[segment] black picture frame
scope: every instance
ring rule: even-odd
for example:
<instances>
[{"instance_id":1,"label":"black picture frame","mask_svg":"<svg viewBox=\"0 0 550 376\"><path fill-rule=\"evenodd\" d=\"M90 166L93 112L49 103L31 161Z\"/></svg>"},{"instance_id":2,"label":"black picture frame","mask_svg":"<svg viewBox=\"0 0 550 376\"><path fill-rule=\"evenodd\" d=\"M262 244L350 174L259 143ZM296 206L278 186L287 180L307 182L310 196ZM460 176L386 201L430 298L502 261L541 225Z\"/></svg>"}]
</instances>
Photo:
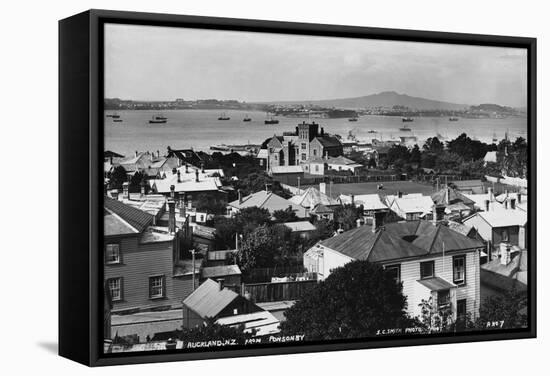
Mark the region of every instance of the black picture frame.
<instances>
[{"instance_id":1,"label":"black picture frame","mask_svg":"<svg viewBox=\"0 0 550 376\"><path fill-rule=\"evenodd\" d=\"M536 38L452 33L284 22L99 10L90 10L59 21L59 355L89 366L220 358L390 347L527 338L536 338L536 178ZM103 115L103 26L106 22L115 23L261 32L438 43L525 48L528 56L528 108L529 186L528 237L530 246L528 286L529 306L529 325L527 329L501 330L486 332L404 337L385 337L368 340L337 341L299 345L274 345L210 351L178 350L116 354L103 354L101 327L103 286L101 252L103 220L100 210L103 194L101 174L103 142L103 129L101 122Z\"/></svg>"}]
</instances>

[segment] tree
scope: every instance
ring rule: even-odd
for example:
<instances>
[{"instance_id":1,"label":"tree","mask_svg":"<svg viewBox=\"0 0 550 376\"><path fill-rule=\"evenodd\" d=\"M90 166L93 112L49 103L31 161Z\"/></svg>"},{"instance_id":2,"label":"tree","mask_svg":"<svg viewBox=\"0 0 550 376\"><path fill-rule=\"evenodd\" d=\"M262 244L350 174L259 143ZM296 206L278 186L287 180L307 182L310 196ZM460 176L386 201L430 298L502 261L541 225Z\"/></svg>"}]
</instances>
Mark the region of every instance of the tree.
<instances>
[{"instance_id":1,"label":"tree","mask_svg":"<svg viewBox=\"0 0 550 376\"><path fill-rule=\"evenodd\" d=\"M122 184L127 181L127 176L126 171L121 165L114 167L114 168L109 177L110 181L110 187L113 189L122 189Z\"/></svg>"},{"instance_id":2,"label":"tree","mask_svg":"<svg viewBox=\"0 0 550 376\"><path fill-rule=\"evenodd\" d=\"M409 158L410 163L420 164L421 160L421 152L419 146L416 144L415 144L410 153L410 160Z\"/></svg>"},{"instance_id":3,"label":"tree","mask_svg":"<svg viewBox=\"0 0 550 376\"><path fill-rule=\"evenodd\" d=\"M290 256L289 249L287 242L290 238L290 230L285 227L280 225L270 226L263 224L246 234L237 252L233 254L233 260L240 268L245 273L255 268L270 268L282 264Z\"/></svg>"},{"instance_id":4,"label":"tree","mask_svg":"<svg viewBox=\"0 0 550 376\"><path fill-rule=\"evenodd\" d=\"M221 202L214 197L210 195L204 194L199 194L197 198L195 206L198 211L202 211L206 212L210 214L220 215L225 214L226 210L226 206Z\"/></svg>"},{"instance_id":5,"label":"tree","mask_svg":"<svg viewBox=\"0 0 550 376\"><path fill-rule=\"evenodd\" d=\"M402 293L402 284L397 282L380 266L364 261L353 261L342 267L334 269L327 279L318 284L301 300L285 312L286 320L280 324L283 335L304 333L309 340L323 340L347 338L363 338L373 336L381 329L400 328L408 323L408 318L406 312L406 298Z\"/></svg>"},{"instance_id":6,"label":"tree","mask_svg":"<svg viewBox=\"0 0 550 376\"><path fill-rule=\"evenodd\" d=\"M245 344L246 339L251 338L254 333L244 333L244 325L234 326L226 326L218 324L214 318L206 318L204 325L200 325L193 328L184 328L179 335L180 340L189 342L208 341L218 341L235 340L236 343L241 345Z\"/></svg>"},{"instance_id":7,"label":"tree","mask_svg":"<svg viewBox=\"0 0 550 376\"><path fill-rule=\"evenodd\" d=\"M498 324L496 327L505 329L526 327L528 323L527 312L527 306L528 298L526 292L512 288L501 295L497 295L486 298L483 302L480 309L480 318L476 324L479 328L484 329L489 327L493 327L496 323L502 323L502 327Z\"/></svg>"},{"instance_id":8,"label":"tree","mask_svg":"<svg viewBox=\"0 0 550 376\"><path fill-rule=\"evenodd\" d=\"M346 204L346 205L338 207L334 209L334 220L336 227L347 231L355 227L357 219L361 218L363 213L363 206L356 207L352 204Z\"/></svg>"},{"instance_id":9,"label":"tree","mask_svg":"<svg viewBox=\"0 0 550 376\"><path fill-rule=\"evenodd\" d=\"M277 210L273 212L273 218L274 216L276 222L280 223L296 221L298 220L298 218L292 207L289 206L289 207L283 210Z\"/></svg>"},{"instance_id":10,"label":"tree","mask_svg":"<svg viewBox=\"0 0 550 376\"><path fill-rule=\"evenodd\" d=\"M423 146L424 151L430 153L438 154L442 152L444 149L444 144L436 137L430 137L432 138L428 138Z\"/></svg>"}]
</instances>

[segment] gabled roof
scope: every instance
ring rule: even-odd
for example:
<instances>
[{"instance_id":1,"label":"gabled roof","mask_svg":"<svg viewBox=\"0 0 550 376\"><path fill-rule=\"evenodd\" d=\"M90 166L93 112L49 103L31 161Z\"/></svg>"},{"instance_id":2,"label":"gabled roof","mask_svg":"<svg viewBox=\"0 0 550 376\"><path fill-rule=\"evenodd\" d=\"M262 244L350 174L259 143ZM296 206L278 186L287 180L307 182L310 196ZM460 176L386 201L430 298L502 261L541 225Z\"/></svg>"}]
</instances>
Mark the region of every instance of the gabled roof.
<instances>
[{"instance_id":1,"label":"gabled roof","mask_svg":"<svg viewBox=\"0 0 550 376\"><path fill-rule=\"evenodd\" d=\"M438 191L431 195L432 200L435 204L440 205L445 205L454 204L460 202L466 205L473 205L474 201L470 199L466 196L455 189L447 187ZM448 195L448 201L446 200Z\"/></svg>"},{"instance_id":2,"label":"gabled roof","mask_svg":"<svg viewBox=\"0 0 550 376\"><path fill-rule=\"evenodd\" d=\"M104 158L112 158L110 157L117 158L124 158L124 156L120 154L113 151L107 150L105 150L104 153Z\"/></svg>"},{"instance_id":3,"label":"gabled roof","mask_svg":"<svg viewBox=\"0 0 550 376\"><path fill-rule=\"evenodd\" d=\"M340 141L336 137L328 135L323 135L325 136L318 136L313 139L315 139L319 141L323 146L324 147L341 147L342 145Z\"/></svg>"},{"instance_id":4,"label":"gabled roof","mask_svg":"<svg viewBox=\"0 0 550 376\"><path fill-rule=\"evenodd\" d=\"M371 226L362 226L323 241L318 244L354 259L367 260L374 262L381 262L404 258L417 257L439 254L443 252L474 249L483 247L483 243L470 238L450 229L442 224L436 224L426 221L412 221L408 222L400 222L388 224L373 233Z\"/></svg>"},{"instance_id":5,"label":"gabled roof","mask_svg":"<svg viewBox=\"0 0 550 376\"><path fill-rule=\"evenodd\" d=\"M116 200L112 199L108 197L104 197L104 207L106 211L117 216L134 228L137 232L141 233L152 223L153 219L152 215Z\"/></svg>"},{"instance_id":6,"label":"gabled roof","mask_svg":"<svg viewBox=\"0 0 550 376\"><path fill-rule=\"evenodd\" d=\"M244 197L240 204L238 199L230 203L227 205L240 209L252 207L266 208L272 215L275 210L286 210L290 205L298 217L305 217L305 209L284 198L277 195L270 191L262 190Z\"/></svg>"},{"instance_id":7,"label":"gabled roof","mask_svg":"<svg viewBox=\"0 0 550 376\"><path fill-rule=\"evenodd\" d=\"M319 214L333 213L335 211L332 209L322 204L317 204L310 212L310 213Z\"/></svg>"},{"instance_id":8,"label":"gabled roof","mask_svg":"<svg viewBox=\"0 0 550 376\"><path fill-rule=\"evenodd\" d=\"M417 196L405 195L400 198L398 197L393 200L392 207L395 205L404 213L423 213L423 214L431 212L432 208L434 204L430 196Z\"/></svg>"},{"instance_id":9,"label":"gabled roof","mask_svg":"<svg viewBox=\"0 0 550 376\"><path fill-rule=\"evenodd\" d=\"M240 295L226 288L221 289L219 284L211 279L207 279L190 295L183 301L183 305L190 309L202 318L215 317L224 309L236 299Z\"/></svg>"},{"instance_id":10,"label":"gabled roof","mask_svg":"<svg viewBox=\"0 0 550 376\"><path fill-rule=\"evenodd\" d=\"M431 278L418 280L417 282L421 284L427 288L431 291L435 291L448 290L452 288L455 288L456 286L443 279L439 277L433 277Z\"/></svg>"},{"instance_id":11,"label":"gabled roof","mask_svg":"<svg viewBox=\"0 0 550 376\"><path fill-rule=\"evenodd\" d=\"M337 157L329 157L327 161L329 164L344 165L358 165L358 163L354 161L343 156L339 156Z\"/></svg>"},{"instance_id":12,"label":"gabled roof","mask_svg":"<svg viewBox=\"0 0 550 376\"><path fill-rule=\"evenodd\" d=\"M498 227L525 226L527 222L527 212L522 210L514 209L508 209L500 208L502 209L491 210L487 212L479 212L475 214L480 217L486 221L492 228ZM466 223L469 219L465 220Z\"/></svg>"},{"instance_id":13,"label":"gabled roof","mask_svg":"<svg viewBox=\"0 0 550 376\"><path fill-rule=\"evenodd\" d=\"M318 205L321 204L328 206L340 205L340 202L336 199L334 199L323 193L318 189L314 187L308 187L301 195L296 195L288 200L292 202L305 208L313 208Z\"/></svg>"}]
</instances>

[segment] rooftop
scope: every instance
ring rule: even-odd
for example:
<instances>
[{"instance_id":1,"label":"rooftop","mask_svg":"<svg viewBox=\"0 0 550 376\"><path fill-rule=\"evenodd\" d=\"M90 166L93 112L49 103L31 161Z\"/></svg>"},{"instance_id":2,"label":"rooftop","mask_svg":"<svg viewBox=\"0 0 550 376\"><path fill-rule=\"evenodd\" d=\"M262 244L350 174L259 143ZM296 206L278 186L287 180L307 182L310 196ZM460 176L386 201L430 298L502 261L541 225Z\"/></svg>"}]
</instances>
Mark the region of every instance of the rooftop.
<instances>
[{"instance_id":1,"label":"rooftop","mask_svg":"<svg viewBox=\"0 0 550 376\"><path fill-rule=\"evenodd\" d=\"M226 288L221 288L219 284L211 279L207 279L190 295L183 301L183 305L190 309L202 318L215 317L225 308L235 300L240 295Z\"/></svg>"},{"instance_id":2,"label":"rooftop","mask_svg":"<svg viewBox=\"0 0 550 376\"><path fill-rule=\"evenodd\" d=\"M444 205L455 204L461 202L466 205L473 205L475 202L457 190L449 187L446 187L432 194L431 198L434 203L438 205Z\"/></svg>"},{"instance_id":3,"label":"rooftop","mask_svg":"<svg viewBox=\"0 0 550 376\"><path fill-rule=\"evenodd\" d=\"M124 222L137 232L141 233L152 223L153 219L152 215L117 200L112 199L108 197L104 197L104 216L107 216L107 221L105 221L105 235L115 235L117 230L128 226L122 226L121 224L115 225L114 222L122 220Z\"/></svg>"},{"instance_id":4,"label":"rooftop","mask_svg":"<svg viewBox=\"0 0 550 376\"><path fill-rule=\"evenodd\" d=\"M373 232L371 226L361 226L320 242L320 245L338 252L354 259L368 260L374 262L386 261L397 259L439 254L450 251L474 249L483 247L483 243L470 238L455 231L442 224L436 224L426 221L410 221L406 222L389 223Z\"/></svg>"},{"instance_id":5,"label":"rooftop","mask_svg":"<svg viewBox=\"0 0 550 376\"><path fill-rule=\"evenodd\" d=\"M221 266L206 267L202 268L202 275L201 273L202 278L216 278L226 276L241 275L241 271L237 265L223 265Z\"/></svg>"},{"instance_id":6,"label":"rooftop","mask_svg":"<svg viewBox=\"0 0 550 376\"><path fill-rule=\"evenodd\" d=\"M307 221L299 221L297 222L288 222L282 224L294 232L313 231L317 229L314 225Z\"/></svg>"},{"instance_id":7,"label":"rooftop","mask_svg":"<svg viewBox=\"0 0 550 376\"><path fill-rule=\"evenodd\" d=\"M431 291L435 291L448 290L448 289L456 287L456 286L439 277L432 277L434 278L422 279L418 280L417 282L421 284L427 288Z\"/></svg>"},{"instance_id":8,"label":"rooftop","mask_svg":"<svg viewBox=\"0 0 550 376\"><path fill-rule=\"evenodd\" d=\"M269 191L262 190L242 198L242 203L237 200L229 203L228 205L235 208L240 209L252 207L266 208L272 215L275 210L284 210L290 207L295 211L297 216L302 218L306 217L304 208Z\"/></svg>"},{"instance_id":9,"label":"rooftop","mask_svg":"<svg viewBox=\"0 0 550 376\"><path fill-rule=\"evenodd\" d=\"M381 210L388 209L387 205L383 203L379 195L377 194L365 194L361 195L354 195L354 202L356 206L363 205L364 210ZM351 195L340 195L339 198L343 204L351 204L352 199Z\"/></svg>"},{"instance_id":10,"label":"rooftop","mask_svg":"<svg viewBox=\"0 0 550 376\"><path fill-rule=\"evenodd\" d=\"M313 208L318 205L322 204L326 206L330 206L341 205L338 199L334 199L323 193L318 189L314 187L308 187L302 194L296 195L288 200L292 202L305 208Z\"/></svg>"}]
</instances>

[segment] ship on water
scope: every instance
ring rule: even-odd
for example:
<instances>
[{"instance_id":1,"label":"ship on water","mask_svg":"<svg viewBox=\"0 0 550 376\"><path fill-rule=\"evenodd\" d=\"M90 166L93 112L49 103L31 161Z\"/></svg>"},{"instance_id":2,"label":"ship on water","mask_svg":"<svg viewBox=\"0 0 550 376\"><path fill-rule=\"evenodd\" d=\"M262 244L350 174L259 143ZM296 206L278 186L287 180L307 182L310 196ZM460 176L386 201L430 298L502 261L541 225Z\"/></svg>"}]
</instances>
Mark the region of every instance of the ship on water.
<instances>
[{"instance_id":1,"label":"ship on water","mask_svg":"<svg viewBox=\"0 0 550 376\"><path fill-rule=\"evenodd\" d=\"M149 120L149 124L163 124L167 123L167 119L166 117L155 115L157 116L151 116L153 117Z\"/></svg>"},{"instance_id":2,"label":"ship on water","mask_svg":"<svg viewBox=\"0 0 550 376\"><path fill-rule=\"evenodd\" d=\"M250 122L252 120L248 115L247 113L243 119L243 122Z\"/></svg>"},{"instance_id":3,"label":"ship on water","mask_svg":"<svg viewBox=\"0 0 550 376\"><path fill-rule=\"evenodd\" d=\"M404 132L408 132L412 131L411 128L406 125L403 125L405 126L399 128L400 131Z\"/></svg>"},{"instance_id":4,"label":"ship on water","mask_svg":"<svg viewBox=\"0 0 550 376\"><path fill-rule=\"evenodd\" d=\"M119 114L115 112L116 113L111 114L107 114L106 117L110 117L111 118L116 119L120 118L120 115Z\"/></svg>"},{"instance_id":5,"label":"ship on water","mask_svg":"<svg viewBox=\"0 0 550 376\"><path fill-rule=\"evenodd\" d=\"M155 119L158 120L167 120L167 117L161 114L159 114L155 116Z\"/></svg>"},{"instance_id":6,"label":"ship on water","mask_svg":"<svg viewBox=\"0 0 550 376\"><path fill-rule=\"evenodd\" d=\"M412 122L415 120L411 117L402 117L402 122Z\"/></svg>"},{"instance_id":7,"label":"ship on water","mask_svg":"<svg viewBox=\"0 0 550 376\"><path fill-rule=\"evenodd\" d=\"M120 123L118 122L123 122L123 119L115 118L114 117L113 122Z\"/></svg>"},{"instance_id":8,"label":"ship on water","mask_svg":"<svg viewBox=\"0 0 550 376\"><path fill-rule=\"evenodd\" d=\"M492 142L494 143L498 143L498 139L496 133L493 133Z\"/></svg>"},{"instance_id":9,"label":"ship on water","mask_svg":"<svg viewBox=\"0 0 550 376\"><path fill-rule=\"evenodd\" d=\"M449 121L454 122L459 121L459 118L457 117L451 117L450 116Z\"/></svg>"},{"instance_id":10,"label":"ship on water","mask_svg":"<svg viewBox=\"0 0 550 376\"><path fill-rule=\"evenodd\" d=\"M273 118L273 116L270 117L264 121L264 124L279 124L279 120Z\"/></svg>"},{"instance_id":11,"label":"ship on water","mask_svg":"<svg viewBox=\"0 0 550 376\"><path fill-rule=\"evenodd\" d=\"M356 117L351 117L353 118L349 118L348 121L351 122L357 122L358 120L358 118Z\"/></svg>"},{"instance_id":12,"label":"ship on water","mask_svg":"<svg viewBox=\"0 0 550 376\"><path fill-rule=\"evenodd\" d=\"M230 120L230 117L225 114L227 113L222 113L218 118L218 120L222 121L229 120Z\"/></svg>"}]
</instances>

